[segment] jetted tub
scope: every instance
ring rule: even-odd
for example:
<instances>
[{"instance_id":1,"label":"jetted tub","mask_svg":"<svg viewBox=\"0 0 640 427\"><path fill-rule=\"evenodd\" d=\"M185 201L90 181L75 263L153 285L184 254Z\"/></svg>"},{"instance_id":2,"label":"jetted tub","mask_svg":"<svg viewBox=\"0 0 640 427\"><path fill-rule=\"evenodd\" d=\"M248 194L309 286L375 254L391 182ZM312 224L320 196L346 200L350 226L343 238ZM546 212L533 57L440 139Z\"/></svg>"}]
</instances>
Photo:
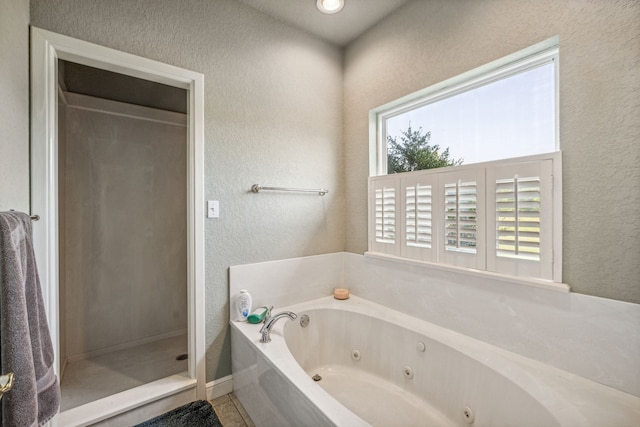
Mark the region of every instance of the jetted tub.
<instances>
[{"instance_id":1,"label":"jetted tub","mask_svg":"<svg viewBox=\"0 0 640 427\"><path fill-rule=\"evenodd\" d=\"M350 299L341 302L330 297L273 310L274 314L286 310L295 312L298 316L294 322L284 318L274 325L269 344L260 343L259 325L232 322L232 355L234 391L257 426L439 426L490 426L575 427L586 426L619 427L640 425L640 398L401 313L352 295ZM307 315L307 327L300 326Z\"/></svg>"}]
</instances>

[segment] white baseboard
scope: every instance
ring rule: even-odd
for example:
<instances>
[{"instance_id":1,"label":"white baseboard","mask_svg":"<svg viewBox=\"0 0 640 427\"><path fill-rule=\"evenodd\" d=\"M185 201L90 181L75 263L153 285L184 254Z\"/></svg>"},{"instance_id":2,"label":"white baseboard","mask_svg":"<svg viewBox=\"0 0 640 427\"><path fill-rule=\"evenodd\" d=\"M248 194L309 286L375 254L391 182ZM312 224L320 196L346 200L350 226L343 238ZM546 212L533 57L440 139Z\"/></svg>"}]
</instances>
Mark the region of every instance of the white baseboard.
<instances>
[{"instance_id":1,"label":"white baseboard","mask_svg":"<svg viewBox=\"0 0 640 427\"><path fill-rule=\"evenodd\" d=\"M212 400L214 399L230 393L233 391L233 379L232 374L224 377L207 383L206 386L206 392L207 400Z\"/></svg>"}]
</instances>

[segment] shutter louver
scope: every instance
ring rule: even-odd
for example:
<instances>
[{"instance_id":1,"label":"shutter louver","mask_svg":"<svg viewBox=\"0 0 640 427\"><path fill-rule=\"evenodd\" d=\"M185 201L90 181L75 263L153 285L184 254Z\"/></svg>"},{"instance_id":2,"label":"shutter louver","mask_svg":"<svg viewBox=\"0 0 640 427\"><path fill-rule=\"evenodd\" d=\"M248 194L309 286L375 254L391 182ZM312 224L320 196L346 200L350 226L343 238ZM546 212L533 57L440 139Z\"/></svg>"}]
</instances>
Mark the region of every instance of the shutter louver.
<instances>
[{"instance_id":1,"label":"shutter louver","mask_svg":"<svg viewBox=\"0 0 640 427\"><path fill-rule=\"evenodd\" d=\"M463 182L459 180L455 183L448 183L444 185L445 197L445 250L472 253L476 253L477 239L477 193L476 182Z\"/></svg>"},{"instance_id":2,"label":"shutter louver","mask_svg":"<svg viewBox=\"0 0 640 427\"><path fill-rule=\"evenodd\" d=\"M391 187L384 187L375 190L375 234L376 242L394 244L395 242L396 217L395 194L395 188Z\"/></svg>"},{"instance_id":3,"label":"shutter louver","mask_svg":"<svg viewBox=\"0 0 640 427\"><path fill-rule=\"evenodd\" d=\"M431 248L432 242L432 189L431 185L422 185L418 184L406 188L405 218L406 246L422 248Z\"/></svg>"},{"instance_id":4,"label":"shutter louver","mask_svg":"<svg viewBox=\"0 0 640 427\"><path fill-rule=\"evenodd\" d=\"M496 180L496 256L501 257L511 257L536 261L540 261L541 225L540 216L541 208L540 199L541 185L539 177L520 178L516 175L512 178Z\"/></svg>"}]
</instances>

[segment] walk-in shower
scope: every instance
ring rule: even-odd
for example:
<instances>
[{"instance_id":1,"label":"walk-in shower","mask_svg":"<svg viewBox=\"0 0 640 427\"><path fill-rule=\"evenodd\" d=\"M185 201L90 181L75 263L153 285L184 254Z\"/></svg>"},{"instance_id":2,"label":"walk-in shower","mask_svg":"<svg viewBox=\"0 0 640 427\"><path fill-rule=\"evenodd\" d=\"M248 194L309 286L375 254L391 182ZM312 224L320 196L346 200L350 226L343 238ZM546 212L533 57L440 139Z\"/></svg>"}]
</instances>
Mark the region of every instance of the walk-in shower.
<instances>
[{"instance_id":1,"label":"walk-in shower","mask_svg":"<svg viewBox=\"0 0 640 427\"><path fill-rule=\"evenodd\" d=\"M187 91L70 62L59 61L58 121L59 311L62 411L171 375L187 371L187 207Z\"/></svg>"}]
</instances>

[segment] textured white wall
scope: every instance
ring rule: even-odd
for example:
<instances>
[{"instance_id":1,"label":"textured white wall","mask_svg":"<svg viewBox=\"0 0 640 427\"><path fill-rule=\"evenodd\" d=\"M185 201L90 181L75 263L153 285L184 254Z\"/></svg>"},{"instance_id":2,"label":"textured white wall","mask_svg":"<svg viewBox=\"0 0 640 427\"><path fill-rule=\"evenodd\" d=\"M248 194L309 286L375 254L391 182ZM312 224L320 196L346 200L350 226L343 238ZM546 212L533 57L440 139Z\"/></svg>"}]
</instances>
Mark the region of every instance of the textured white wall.
<instances>
[{"instance_id":1,"label":"textured white wall","mask_svg":"<svg viewBox=\"0 0 640 427\"><path fill-rule=\"evenodd\" d=\"M608 1L597 0L415 0L397 11L348 47L345 56L345 106L344 115L346 154L347 235L346 250L360 254L367 248L366 195L368 168L368 110L467 71L556 35L560 36L560 134L564 163L564 280L576 292L640 303L640 143L640 2L633 0Z\"/></svg>"},{"instance_id":2,"label":"textured white wall","mask_svg":"<svg viewBox=\"0 0 640 427\"><path fill-rule=\"evenodd\" d=\"M231 374L228 327L228 266L233 265L340 251L344 248L344 211L342 127L342 52L337 48L283 24L234 0L138 0L134 2L121 0L33 0L31 6L31 23L38 27L196 71L205 73L205 198L220 201L221 218L206 222L206 252L207 381ZM323 197L307 194L248 193L253 183L277 186L329 188L330 193Z\"/></svg>"},{"instance_id":3,"label":"textured white wall","mask_svg":"<svg viewBox=\"0 0 640 427\"><path fill-rule=\"evenodd\" d=\"M29 213L29 62L29 0L0 0L0 193L0 212L12 209Z\"/></svg>"}]
</instances>

